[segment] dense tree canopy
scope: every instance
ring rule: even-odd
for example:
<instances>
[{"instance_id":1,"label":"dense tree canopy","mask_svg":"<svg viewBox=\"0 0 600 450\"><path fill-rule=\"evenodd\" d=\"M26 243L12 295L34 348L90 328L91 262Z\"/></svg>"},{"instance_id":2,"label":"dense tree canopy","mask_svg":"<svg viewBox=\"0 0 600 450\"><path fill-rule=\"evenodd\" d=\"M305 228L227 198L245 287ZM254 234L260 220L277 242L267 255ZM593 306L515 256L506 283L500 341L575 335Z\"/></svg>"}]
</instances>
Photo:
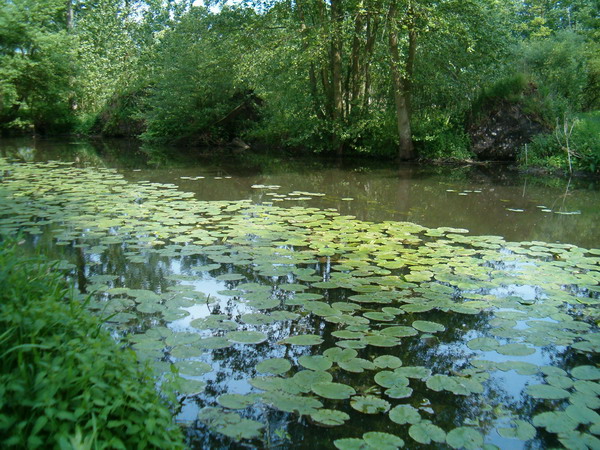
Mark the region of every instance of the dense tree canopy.
<instances>
[{"instance_id":1,"label":"dense tree canopy","mask_svg":"<svg viewBox=\"0 0 600 450\"><path fill-rule=\"evenodd\" d=\"M117 135L135 135L152 142L210 145L226 143L237 137L265 145L337 153L358 152L407 158L467 156L469 148L467 128L475 105L482 105L482 95L504 95L493 87L519 72L537 88L537 112L548 125L566 114L597 109L600 99L599 2L586 0L555 1L441 0L286 0L196 6L197 2L150 0L7 0L0 8L0 128L3 133L23 132L50 133L71 131Z\"/></svg>"}]
</instances>

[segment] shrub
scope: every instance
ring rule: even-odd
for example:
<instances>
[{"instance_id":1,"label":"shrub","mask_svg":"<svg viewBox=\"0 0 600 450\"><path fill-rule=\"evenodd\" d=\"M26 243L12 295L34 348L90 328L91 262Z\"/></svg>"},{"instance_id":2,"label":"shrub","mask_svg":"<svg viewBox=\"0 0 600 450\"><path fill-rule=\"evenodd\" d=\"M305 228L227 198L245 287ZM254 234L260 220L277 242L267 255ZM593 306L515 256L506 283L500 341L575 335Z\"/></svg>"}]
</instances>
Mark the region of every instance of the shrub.
<instances>
[{"instance_id":1,"label":"shrub","mask_svg":"<svg viewBox=\"0 0 600 450\"><path fill-rule=\"evenodd\" d=\"M52 266L35 259L27 259L17 256L15 246L0 245L0 353L2 364L0 372L0 447L37 448L183 448L181 431L174 425L171 413L159 397L153 378L140 367L132 351L120 349L108 333L102 327L99 319L88 314L82 303L74 298L61 275L52 270Z\"/></svg>"},{"instance_id":2,"label":"shrub","mask_svg":"<svg viewBox=\"0 0 600 450\"><path fill-rule=\"evenodd\" d=\"M524 166L540 166L552 169L569 170L569 156L567 152L568 147L571 158L572 168L593 173L600 173L600 110L589 113L585 113L566 119L567 130L565 134L565 119L558 121L553 133L543 134L536 136L527 148L527 152L522 148L520 156L520 164ZM567 147L566 134L569 138Z\"/></svg>"}]
</instances>

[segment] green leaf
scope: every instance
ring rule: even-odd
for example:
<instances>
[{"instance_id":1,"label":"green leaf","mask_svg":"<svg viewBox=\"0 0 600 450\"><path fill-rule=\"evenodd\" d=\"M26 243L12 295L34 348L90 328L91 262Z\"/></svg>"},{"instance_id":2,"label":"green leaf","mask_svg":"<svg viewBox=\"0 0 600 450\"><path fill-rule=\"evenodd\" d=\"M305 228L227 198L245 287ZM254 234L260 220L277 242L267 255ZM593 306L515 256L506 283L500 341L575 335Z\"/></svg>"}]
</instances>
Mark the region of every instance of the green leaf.
<instances>
[{"instance_id":1,"label":"green leaf","mask_svg":"<svg viewBox=\"0 0 600 450\"><path fill-rule=\"evenodd\" d=\"M351 400L351 406L356 410L365 414L371 414L386 413L390 408L390 403L384 400L377 397L371 396L354 396Z\"/></svg>"},{"instance_id":2,"label":"green leaf","mask_svg":"<svg viewBox=\"0 0 600 450\"><path fill-rule=\"evenodd\" d=\"M421 421L421 417L419 413L416 409L409 405L398 405L392 409L389 413L389 418L394 422L401 425L406 424L415 424Z\"/></svg>"},{"instance_id":3,"label":"green leaf","mask_svg":"<svg viewBox=\"0 0 600 450\"><path fill-rule=\"evenodd\" d=\"M483 444L483 437L480 432L468 427L459 427L452 430L447 434L446 439L447 444L456 449L464 448L468 450L475 450L481 448Z\"/></svg>"},{"instance_id":4,"label":"green leaf","mask_svg":"<svg viewBox=\"0 0 600 450\"><path fill-rule=\"evenodd\" d=\"M350 386L344 384L331 382L321 382L313 385L311 389L314 393L322 397L330 399L346 399L355 394L355 390Z\"/></svg>"},{"instance_id":5,"label":"green leaf","mask_svg":"<svg viewBox=\"0 0 600 450\"><path fill-rule=\"evenodd\" d=\"M431 442L435 442L440 443L445 442L446 437L446 433L439 427L428 422L423 422L412 425L409 429L409 435L416 441L422 444L430 444Z\"/></svg>"},{"instance_id":6,"label":"green leaf","mask_svg":"<svg viewBox=\"0 0 600 450\"><path fill-rule=\"evenodd\" d=\"M257 372L262 373L270 373L275 375L279 375L285 373L291 369L291 363L287 359L281 358L273 358L264 360L257 364L256 367Z\"/></svg>"},{"instance_id":7,"label":"green leaf","mask_svg":"<svg viewBox=\"0 0 600 450\"><path fill-rule=\"evenodd\" d=\"M341 411L334 410L328 409L321 409L311 414L310 416L313 421L323 425L330 426L336 426L343 425L346 421L350 419L349 415Z\"/></svg>"}]
</instances>

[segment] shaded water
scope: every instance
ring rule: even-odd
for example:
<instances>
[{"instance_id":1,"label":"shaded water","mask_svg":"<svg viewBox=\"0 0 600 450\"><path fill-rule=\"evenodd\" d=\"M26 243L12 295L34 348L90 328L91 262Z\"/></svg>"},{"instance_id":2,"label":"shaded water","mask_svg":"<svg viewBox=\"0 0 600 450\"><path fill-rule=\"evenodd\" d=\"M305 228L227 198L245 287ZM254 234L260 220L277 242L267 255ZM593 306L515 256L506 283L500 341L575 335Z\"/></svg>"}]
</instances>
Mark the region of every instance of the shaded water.
<instances>
[{"instance_id":1,"label":"shaded water","mask_svg":"<svg viewBox=\"0 0 600 450\"><path fill-rule=\"evenodd\" d=\"M14 156L27 161L41 161L51 159L74 161L80 166L115 167L129 181L149 180L153 182L170 183L202 200L235 200L250 199L256 203L275 201L283 206L300 205L321 208L336 208L340 213L353 215L360 220L379 222L387 220L410 221L429 227L447 226L468 229L472 234L501 236L510 241L539 241L567 243L592 248L600 246L600 182L596 180L523 175L504 166L426 167L364 161L356 162L306 158L296 159L277 156L228 153L202 157L192 152L172 155L166 151L142 151L136 141L102 141L98 143L53 141L7 140L0 142L0 154ZM295 191L326 194L309 200L296 200L306 195L295 195ZM252 185L276 185L281 187L272 191L253 189ZM281 202L270 194L277 194L289 199Z\"/></svg>"},{"instance_id":2,"label":"shaded water","mask_svg":"<svg viewBox=\"0 0 600 450\"><path fill-rule=\"evenodd\" d=\"M477 435L467 447L478 448L477 438L501 448L539 448L588 442L593 449L600 416L593 416L600 405L600 376L592 367L598 363L599 252L553 242L598 248L599 191L594 183L520 177L512 172L478 168L454 169L390 168L231 155L218 161L193 158L175 160L138 152L136 147L104 146L100 152L88 145L6 144L2 154L30 161L57 159L75 162L75 166L12 166L1 180L0 226L6 231L24 229L37 247L72 264L70 274L83 292L100 292L91 307L115 315L111 320L116 335L123 336L164 378L174 362L185 379L202 382L201 393L183 398L178 420L190 424L190 444L201 449L241 445L310 448L332 447L335 439L353 449L367 445L362 433L385 432L401 437L411 449L432 433L427 421L457 438L467 429ZM547 412L559 412L558 422L574 424L559 432L538 420L534 432L521 423L521 441L500 430ZM228 394L244 394L248 405L235 410L253 423L205 409L202 421L196 421L200 408L227 405ZM276 381L256 381L263 374L256 365L267 358L284 358L291 366ZM346 425L328 428L316 426L318 408L347 414ZM317 363L308 357L324 355L332 367L309 374L318 378L304 383L295 375ZM333 388L326 380L352 387L357 395L336 399L319 389ZM356 348L347 361L326 352L333 348ZM309 345L295 345L284 340L297 335L315 335ZM371 402L381 408L371 415L361 412L356 401ZM384 410L406 406L411 410L403 419ZM408 378L395 370L398 362L402 368L418 367ZM529 385L547 386L539 393L527 390ZM381 435L365 435L381 447ZM180 387L181 392L197 393L198 387ZM247 440L234 439L248 426ZM258 336L256 344L237 343ZM97 167L117 167L117 174ZM231 335L232 330L259 334ZM461 446L448 436L448 445ZM572 418L583 411L584 419Z\"/></svg>"}]
</instances>

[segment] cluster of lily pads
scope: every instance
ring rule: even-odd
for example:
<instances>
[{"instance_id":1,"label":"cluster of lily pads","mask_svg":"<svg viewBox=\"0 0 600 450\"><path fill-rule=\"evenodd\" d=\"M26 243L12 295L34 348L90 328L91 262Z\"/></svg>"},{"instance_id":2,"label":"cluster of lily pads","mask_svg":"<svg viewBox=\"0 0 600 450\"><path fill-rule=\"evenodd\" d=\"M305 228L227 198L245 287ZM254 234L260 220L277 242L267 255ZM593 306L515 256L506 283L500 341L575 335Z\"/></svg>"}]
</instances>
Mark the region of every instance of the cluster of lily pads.
<instances>
[{"instance_id":1,"label":"cluster of lily pads","mask_svg":"<svg viewBox=\"0 0 600 450\"><path fill-rule=\"evenodd\" d=\"M164 379L177 372L174 383L181 396L198 404L197 422L211 432L253 444L270 433L265 409L300 419L301 427L327 427L332 446L342 449L446 444L453 448L493 448L506 439L528 441L535 439L570 448L600 447L600 387L598 313L600 286L600 250L540 242L510 243L497 236L470 236L466 230L445 227L433 229L406 222L367 223L334 211L302 207L281 208L270 204L255 205L248 201L203 202L171 185L146 182L128 183L114 169L78 168L66 163L16 163L0 159L0 234L25 233L39 248L61 248L79 288L95 294L88 307L107 318L109 325ZM518 395L507 394L506 375L520 387ZM293 192L290 198L321 194ZM127 272L117 270L116 260L122 260ZM289 420L290 431L299 422ZM257 185L257 190L276 187Z\"/></svg>"}]
</instances>

